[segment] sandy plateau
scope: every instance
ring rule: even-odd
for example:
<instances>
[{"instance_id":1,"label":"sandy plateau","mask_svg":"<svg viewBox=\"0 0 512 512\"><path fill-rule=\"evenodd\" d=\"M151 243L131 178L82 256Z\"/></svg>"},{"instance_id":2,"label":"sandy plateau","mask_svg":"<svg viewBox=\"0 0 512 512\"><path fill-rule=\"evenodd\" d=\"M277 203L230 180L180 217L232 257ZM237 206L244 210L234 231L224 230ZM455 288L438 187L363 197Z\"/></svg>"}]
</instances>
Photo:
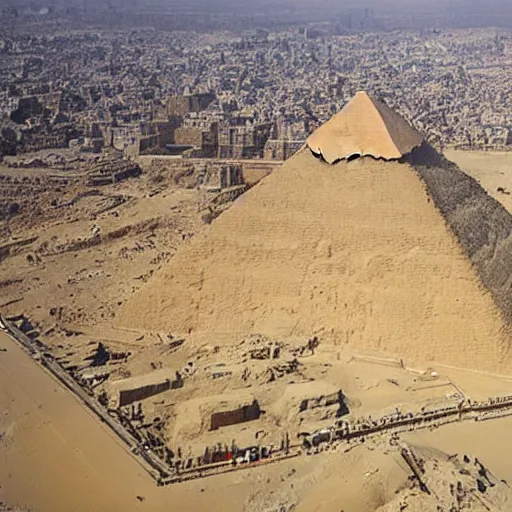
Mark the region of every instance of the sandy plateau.
<instances>
[{"instance_id":1,"label":"sandy plateau","mask_svg":"<svg viewBox=\"0 0 512 512\"><path fill-rule=\"evenodd\" d=\"M315 169L303 167L308 154L272 174L234 202L206 189L203 171L177 169L168 161L141 161L142 174L102 186L87 186L87 175L53 168L22 169L7 165L0 168L6 201L20 203L20 212L0 223L0 312L39 346L38 357L31 356L5 333L0 331L0 511L27 510L45 512L182 511L285 512L512 511L512 445L508 440L512 422L509 409L467 416L469 420L438 421L396 431L361 435L332 444L321 443L319 434L332 428L364 428L437 410L457 411L461 403L487 403L488 398L512 396L512 378L489 354L489 348L478 352L479 335L491 338L501 332L500 315L489 294L479 294L479 282L426 198L425 190L407 169L393 169L382 192L376 191L380 162L364 167L357 161L346 172L354 179L331 177L338 186L353 184L341 194L355 197L357 190L376 208L360 216L360 230L369 234L367 247L374 249L388 237L387 252L380 259L369 253L364 272L382 284L383 302L392 296L403 304L401 312L375 311L373 318L388 314L389 337L415 312L415 305L394 294L393 252L404 249L402 291L423 286L424 299L431 309L423 325L456 332L462 314L463 323L478 322L474 330L462 331L456 342L427 346L420 327L407 325L392 352L380 338L376 319L366 324L367 346L353 328L367 313L362 303L348 315L350 341L334 342L336 334L322 330L322 323L340 327L342 288L331 289L326 276L338 271L344 257L347 282L365 288L354 273L357 263L342 252L341 242L353 243L356 232L339 239L308 224L308 211L316 204L325 218L338 191L322 197L333 181L318 182ZM222 472L158 487L137 455L36 360L42 357L55 362L141 440L140 445L182 471L196 471L197 460L210 463L238 456L240 471ZM447 156L485 187L488 193L512 212L511 154L447 152ZM417 275L412 260L427 266L432 258L419 259L409 240L392 241L392 232L378 229L387 198L403 181L400 209L392 209L387 225L413 232L415 211L426 229L422 238L440 273L433 280ZM292 261L283 257L293 244L293 229L303 230L304 239L311 237L312 264L307 253L293 255L311 265L286 281L313 297L316 309L298 319L301 301L282 312L276 304L294 296L294 288L281 287ZM177 264L193 266L201 259L224 274L192 273L185 277L176 275ZM438 293L444 293L455 315L436 325ZM257 278L278 262L275 288L258 290ZM240 221L239 214L263 188L269 201ZM278 215L289 213L288 224L280 225L262 211L277 204L284 197ZM259 222L274 226L280 235L274 241L258 239ZM472 309L465 312L457 291L442 283L448 278L460 285ZM263 453L280 453L284 441L293 455L273 464ZM218 245L231 243L241 229L248 237L236 240L238 259ZM223 287L236 273L248 295ZM442 349L453 356L453 365L436 357ZM355 303L367 296L346 290L346 297ZM342 224L343 215L333 214L331 229ZM294 210L295 201L307 203L304 215ZM293 189L299 185L310 192L293 198ZM27 186L21 201L14 185ZM460 369L474 359L481 368ZM167 290L168 304L154 298ZM42 184L49 173L54 177L50 188ZM186 333L186 323L204 332ZM310 271L325 279L316 285ZM424 203L415 204L415 195L422 195ZM255 246L263 259L253 259ZM356 214L356 203L346 209ZM177 288L185 282L193 288Z\"/></svg>"},{"instance_id":2,"label":"sandy plateau","mask_svg":"<svg viewBox=\"0 0 512 512\"><path fill-rule=\"evenodd\" d=\"M480 184L487 192L504 206L508 211L512 211L512 177L510 173L510 169L512 164L512 155L508 152L489 152L473 151L447 150L444 155L463 169L468 174L477 180Z\"/></svg>"}]
</instances>

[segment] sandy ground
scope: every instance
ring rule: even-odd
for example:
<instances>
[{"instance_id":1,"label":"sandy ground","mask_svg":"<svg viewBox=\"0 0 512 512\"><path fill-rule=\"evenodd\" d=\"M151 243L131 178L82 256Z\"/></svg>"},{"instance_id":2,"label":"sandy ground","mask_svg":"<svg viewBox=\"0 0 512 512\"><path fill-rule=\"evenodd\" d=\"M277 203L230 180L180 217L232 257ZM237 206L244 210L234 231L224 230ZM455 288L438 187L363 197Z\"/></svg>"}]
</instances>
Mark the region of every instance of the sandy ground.
<instances>
[{"instance_id":1,"label":"sandy ground","mask_svg":"<svg viewBox=\"0 0 512 512\"><path fill-rule=\"evenodd\" d=\"M436 448L450 454L461 453L469 453L485 462L499 477L512 483L512 445L509 441L509 437L512 426L512 418L504 418L497 421L489 421L470 423L449 425L434 431L424 431L412 433L405 436L406 440L425 446Z\"/></svg>"},{"instance_id":2,"label":"sandy ground","mask_svg":"<svg viewBox=\"0 0 512 512\"><path fill-rule=\"evenodd\" d=\"M283 503L289 502L294 485L299 496L315 484L317 471L332 471L334 467L345 467L348 475L350 467L357 463L357 470L353 468L349 481L364 474L368 460L355 453L347 459L340 454L330 459L319 457L311 459L301 458L263 468L200 480L159 489L119 441L66 390L4 334L0 332L0 348L8 350L0 352L0 408L2 415L0 422L0 499L12 505L19 504L40 512L128 512L142 510L158 512L166 510L222 512L276 510L266 506L279 501L281 495ZM356 496L349 495L355 504L360 503ZM397 478L402 482L406 474L400 473ZM357 506L353 511L366 510ZM372 464L376 466L381 455ZM137 496L143 497L144 501L138 501Z\"/></svg>"},{"instance_id":3,"label":"sandy ground","mask_svg":"<svg viewBox=\"0 0 512 512\"><path fill-rule=\"evenodd\" d=\"M2 433L0 444L0 495L7 503L24 505L43 512L157 511L170 510L194 510L231 511L240 510L234 499L226 500L228 484L230 496L242 498L249 490L242 476L238 483L221 478L215 478L207 482L197 482L176 487L159 488L104 425L83 408L70 393L40 368L16 345L6 335L0 333L0 346L8 351L0 353L0 429ZM141 503L136 496L145 497Z\"/></svg>"},{"instance_id":4,"label":"sandy ground","mask_svg":"<svg viewBox=\"0 0 512 512\"><path fill-rule=\"evenodd\" d=\"M0 360L0 501L29 507L42 512L136 511L191 510L202 512L289 512L294 505L299 512L372 512L380 507L389 506L386 511L398 512L402 499L395 502L400 493L412 500L418 491L408 491L410 472L396 452L390 449L387 438L379 436L363 445L353 445L320 455L299 458L269 466L162 488L158 488L112 433L10 339L2 333L0 341ZM512 424L512 418L442 427L434 432L414 432L403 437L415 446L440 449L449 454L469 453L484 461L498 477L512 480L508 451L500 449ZM393 395L397 401L406 400L405 388L428 388L430 382L407 382L408 372L381 365L360 362L332 368L331 373L342 373L347 393L363 403L362 410L393 409ZM510 380L467 372L450 372L471 396L476 389L505 395L512 387ZM390 375L405 389L390 393L397 387L387 382ZM423 505L418 510L437 510Z\"/></svg>"},{"instance_id":5,"label":"sandy ground","mask_svg":"<svg viewBox=\"0 0 512 512\"><path fill-rule=\"evenodd\" d=\"M512 192L512 152L485 152L471 151L447 150L444 154L450 160L454 162L463 170L478 181L485 190L508 210L512 212ZM498 191L498 188L503 188L503 192Z\"/></svg>"},{"instance_id":6,"label":"sandy ground","mask_svg":"<svg viewBox=\"0 0 512 512\"><path fill-rule=\"evenodd\" d=\"M2 333L0 337L0 347L8 350L0 353L0 407L3 412L0 424L2 435L0 443L0 498L11 504L20 504L42 512L162 511L167 510L216 512L278 510L266 506L270 503L289 502L290 494L301 496L310 492L317 482L315 474L344 469L343 485L324 502L344 503L345 511L373 510L375 505L383 503L391 490L380 490L377 497L360 495L361 488L353 486L372 466L387 474L386 466L390 465L388 478L401 486L408 475L380 452L363 453L365 448L358 448L349 455L337 454L327 457L303 458L260 469L240 472L230 476L220 476L159 489L108 429L100 423L66 390L48 374L34 363L27 354ZM143 497L144 501L138 501L137 496Z\"/></svg>"},{"instance_id":7,"label":"sandy ground","mask_svg":"<svg viewBox=\"0 0 512 512\"><path fill-rule=\"evenodd\" d=\"M123 194L129 199L113 212L109 211L92 218L89 213L99 208L97 197L86 197L70 208L69 218L62 221L50 222L21 231L24 237L38 236L31 253L45 248L38 265L27 262L27 250L14 255L2 262L1 278L18 280L15 285L2 287L5 293L0 301L23 299L15 304L12 311L29 311L33 319L49 326L56 320L49 315L52 308L59 309L60 320L81 324L92 325L111 321L117 307L164 260L168 259L182 240L181 234L187 234L195 229L192 219L195 214L197 195L196 191L176 190L150 197L143 193L144 185L139 181L118 185L117 194ZM79 242L91 239L91 230L95 225L100 227L103 239L100 244L89 247L76 246ZM118 237L123 230L127 233Z\"/></svg>"}]
</instances>

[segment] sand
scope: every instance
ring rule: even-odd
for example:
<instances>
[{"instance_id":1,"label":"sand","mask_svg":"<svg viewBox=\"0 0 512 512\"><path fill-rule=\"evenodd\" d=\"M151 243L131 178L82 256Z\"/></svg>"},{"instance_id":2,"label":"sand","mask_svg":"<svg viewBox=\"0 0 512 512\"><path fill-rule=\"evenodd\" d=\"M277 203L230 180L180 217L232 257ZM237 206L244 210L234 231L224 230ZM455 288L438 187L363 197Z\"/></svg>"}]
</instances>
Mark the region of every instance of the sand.
<instances>
[{"instance_id":1,"label":"sand","mask_svg":"<svg viewBox=\"0 0 512 512\"><path fill-rule=\"evenodd\" d=\"M446 150L444 154L450 160L454 162L466 173L476 179L481 186L495 199L501 203L509 212L512 212L512 175L510 171L512 167L512 152L492 152L474 151Z\"/></svg>"},{"instance_id":2,"label":"sand","mask_svg":"<svg viewBox=\"0 0 512 512\"><path fill-rule=\"evenodd\" d=\"M510 367L506 343L501 344L503 324L500 313L456 239L430 198L416 172L407 164L366 159L332 166L320 161L305 149L243 196L202 235L198 236L120 309L118 325L164 330L205 338L212 343L231 343L249 333L261 333L271 337L308 336L315 334L336 344L356 347L360 350L385 352L409 360L446 362L450 365L503 372Z\"/></svg>"},{"instance_id":3,"label":"sand","mask_svg":"<svg viewBox=\"0 0 512 512\"><path fill-rule=\"evenodd\" d=\"M297 512L338 512L342 510L346 512L356 512L360 510L373 510L393 499L396 490L406 485L408 473L398 463L396 457L384 455L382 451L371 451L361 447L352 451L336 457L327 463L330 471L325 471L328 476L317 483L306 495L297 508Z\"/></svg>"},{"instance_id":4,"label":"sand","mask_svg":"<svg viewBox=\"0 0 512 512\"><path fill-rule=\"evenodd\" d=\"M225 499L226 487L229 482L229 492L240 499L248 493L243 482L238 485L231 479L214 478L207 482L193 482L175 487L158 488L150 477L126 451L115 436L77 401L74 396L33 362L28 355L1 332L0 347L8 350L0 353L0 431L2 435L0 442L0 500L13 506L19 504L40 512L127 512L145 510L157 512L172 509L181 511L192 510L227 511L240 510L235 503ZM145 500L141 503L136 496L142 496Z\"/></svg>"},{"instance_id":5,"label":"sand","mask_svg":"<svg viewBox=\"0 0 512 512\"><path fill-rule=\"evenodd\" d=\"M404 436L405 440L418 445L436 448L450 454L460 454L469 453L485 462L498 477L512 483L512 467L510 463L512 455L512 446L508 441L512 424L512 418L508 417L497 421L488 421L449 425L434 431L413 432Z\"/></svg>"},{"instance_id":6,"label":"sand","mask_svg":"<svg viewBox=\"0 0 512 512\"><path fill-rule=\"evenodd\" d=\"M3 412L0 424L3 439L0 443L0 499L12 505L22 505L41 512L166 511L251 512L276 511L279 502L289 505L307 499L301 511L332 510L317 506L330 502L355 503L358 507L345 509L370 512L385 501L407 479L407 473L381 452L369 451L361 446L348 454L336 453L323 457L301 458L262 468L161 488L156 485L105 426L100 423L66 390L48 374L34 363L27 354L1 332L0 347L8 350L0 353L0 407ZM318 483L324 478L331 482L333 472L344 470L343 484L330 499L326 497L313 508L308 506L326 487ZM381 472L369 480L363 476L370 469L379 467ZM376 485L375 491L370 491L369 485ZM365 496L360 495L362 489L368 492Z\"/></svg>"}]
</instances>

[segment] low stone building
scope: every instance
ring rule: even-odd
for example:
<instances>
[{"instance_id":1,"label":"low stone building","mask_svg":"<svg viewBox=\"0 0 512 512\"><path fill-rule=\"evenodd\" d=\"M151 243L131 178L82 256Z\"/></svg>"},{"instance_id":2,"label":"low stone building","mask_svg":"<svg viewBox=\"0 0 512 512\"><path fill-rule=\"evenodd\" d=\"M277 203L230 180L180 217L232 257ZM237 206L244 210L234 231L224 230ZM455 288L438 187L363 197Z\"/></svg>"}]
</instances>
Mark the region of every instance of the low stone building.
<instances>
[{"instance_id":1,"label":"low stone building","mask_svg":"<svg viewBox=\"0 0 512 512\"><path fill-rule=\"evenodd\" d=\"M92 167L87 177L87 184L90 186L99 186L106 185L122 181L129 178L141 176L142 171L139 165L129 160L119 159L107 159L109 160L100 161Z\"/></svg>"},{"instance_id":2,"label":"low stone building","mask_svg":"<svg viewBox=\"0 0 512 512\"><path fill-rule=\"evenodd\" d=\"M110 404L115 408L122 407L147 398L171 389L182 387L183 381L179 373L173 370L166 368L147 374L111 382L106 386L106 390L109 396Z\"/></svg>"},{"instance_id":3,"label":"low stone building","mask_svg":"<svg viewBox=\"0 0 512 512\"><path fill-rule=\"evenodd\" d=\"M165 145L173 142L174 132L179 123L175 118L168 121L158 120L126 123L109 129L109 143L113 148L124 152L125 155L134 157L146 152L163 148Z\"/></svg>"},{"instance_id":4,"label":"low stone building","mask_svg":"<svg viewBox=\"0 0 512 512\"><path fill-rule=\"evenodd\" d=\"M224 403L220 402L217 406L216 410L211 413L210 430L215 430L222 427L259 419L261 413L259 404L256 399L251 399L253 400L242 401L235 403L228 401Z\"/></svg>"},{"instance_id":5,"label":"low stone building","mask_svg":"<svg viewBox=\"0 0 512 512\"><path fill-rule=\"evenodd\" d=\"M215 94L210 92L201 93L178 95L170 97L167 104L167 109L168 115L176 115L183 116L193 112L199 112L206 109L216 98Z\"/></svg>"},{"instance_id":6,"label":"low stone building","mask_svg":"<svg viewBox=\"0 0 512 512\"><path fill-rule=\"evenodd\" d=\"M194 147L194 156L204 158L216 156L218 144L218 126L216 122L189 121L174 131L174 143L178 145L188 145Z\"/></svg>"},{"instance_id":7,"label":"low stone building","mask_svg":"<svg viewBox=\"0 0 512 512\"><path fill-rule=\"evenodd\" d=\"M262 158L264 153L264 147L274 127L274 123L265 123L253 124L244 118L235 118L219 127L218 140L218 158L225 158L241 159L246 158Z\"/></svg>"},{"instance_id":8,"label":"low stone building","mask_svg":"<svg viewBox=\"0 0 512 512\"><path fill-rule=\"evenodd\" d=\"M299 418L312 420L314 418L319 419L317 420L337 417L347 413L348 409L345 397L342 391L328 383L320 381L309 382L290 384L286 387L281 396L271 407L272 414L277 417L285 417L291 423L296 422Z\"/></svg>"},{"instance_id":9,"label":"low stone building","mask_svg":"<svg viewBox=\"0 0 512 512\"><path fill-rule=\"evenodd\" d=\"M210 431L216 431L220 428L252 421L260 418L261 412L259 403L255 396L242 389L236 392L197 398L181 402L176 406L175 421L169 425L168 438L174 443L180 443L196 439Z\"/></svg>"}]
</instances>

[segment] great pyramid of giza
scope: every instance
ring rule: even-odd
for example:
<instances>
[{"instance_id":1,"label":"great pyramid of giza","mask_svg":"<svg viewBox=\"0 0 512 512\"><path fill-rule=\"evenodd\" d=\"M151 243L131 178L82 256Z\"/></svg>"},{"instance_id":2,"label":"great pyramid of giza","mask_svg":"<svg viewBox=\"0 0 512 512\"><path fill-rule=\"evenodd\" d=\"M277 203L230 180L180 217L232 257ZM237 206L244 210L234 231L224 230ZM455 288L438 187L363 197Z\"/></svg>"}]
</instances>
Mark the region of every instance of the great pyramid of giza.
<instances>
[{"instance_id":1,"label":"great pyramid of giza","mask_svg":"<svg viewBox=\"0 0 512 512\"><path fill-rule=\"evenodd\" d=\"M120 325L166 331L210 340L210 344L233 343L252 332L282 339L316 335L323 340L362 351L379 352L415 361L435 361L456 366L500 372L512 370L512 359L509 353L509 332L512 277L512 217L471 178L434 151L412 127L383 104L363 93L358 95L337 116L316 131L298 153L245 194L177 254L174 259L124 305L117 316Z\"/></svg>"}]
</instances>

